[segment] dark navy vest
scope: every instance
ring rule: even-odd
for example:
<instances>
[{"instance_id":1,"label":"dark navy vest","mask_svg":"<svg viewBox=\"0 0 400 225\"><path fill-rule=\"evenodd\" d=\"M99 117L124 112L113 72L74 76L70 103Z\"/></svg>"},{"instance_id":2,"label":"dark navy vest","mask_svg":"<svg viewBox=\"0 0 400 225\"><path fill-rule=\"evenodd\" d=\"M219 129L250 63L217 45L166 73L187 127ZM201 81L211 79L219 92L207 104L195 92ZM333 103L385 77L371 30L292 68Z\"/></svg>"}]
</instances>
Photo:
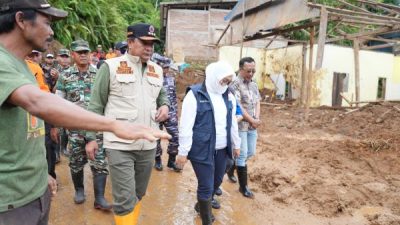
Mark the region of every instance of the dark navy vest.
<instances>
[{"instance_id":1,"label":"dark navy vest","mask_svg":"<svg viewBox=\"0 0 400 225\"><path fill-rule=\"evenodd\" d=\"M188 159L197 162L207 164L213 164L214 156L216 152L215 148L216 140L215 120L213 112L214 110L212 103L207 91L204 83L194 85L188 88L187 92L191 89L197 102L197 112L195 122L193 128L192 145L191 149L188 154ZM231 126L232 124L232 102L228 100L228 95L229 91L227 90L223 95L224 102L227 109L227 120L226 124L227 136L227 152L229 157L232 158Z\"/></svg>"}]
</instances>

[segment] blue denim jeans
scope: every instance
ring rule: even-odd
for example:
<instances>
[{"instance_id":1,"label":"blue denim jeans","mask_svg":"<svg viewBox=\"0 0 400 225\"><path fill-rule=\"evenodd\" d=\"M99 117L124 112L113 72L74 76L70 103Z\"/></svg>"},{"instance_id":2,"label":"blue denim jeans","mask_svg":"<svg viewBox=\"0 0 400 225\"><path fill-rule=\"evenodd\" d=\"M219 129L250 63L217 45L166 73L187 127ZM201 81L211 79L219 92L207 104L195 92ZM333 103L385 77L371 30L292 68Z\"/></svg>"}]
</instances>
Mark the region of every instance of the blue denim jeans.
<instances>
[{"instance_id":1,"label":"blue denim jeans","mask_svg":"<svg viewBox=\"0 0 400 225\"><path fill-rule=\"evenodd\" d=\"M238 166L242 167L246 166L246 161L251 157L255 155L257 139L257 130L249 130L247 131L239 131L239 135L241 139L241 143L240 154L239 156L236 160L236 166Z\"/></svg>"}]
</instances>

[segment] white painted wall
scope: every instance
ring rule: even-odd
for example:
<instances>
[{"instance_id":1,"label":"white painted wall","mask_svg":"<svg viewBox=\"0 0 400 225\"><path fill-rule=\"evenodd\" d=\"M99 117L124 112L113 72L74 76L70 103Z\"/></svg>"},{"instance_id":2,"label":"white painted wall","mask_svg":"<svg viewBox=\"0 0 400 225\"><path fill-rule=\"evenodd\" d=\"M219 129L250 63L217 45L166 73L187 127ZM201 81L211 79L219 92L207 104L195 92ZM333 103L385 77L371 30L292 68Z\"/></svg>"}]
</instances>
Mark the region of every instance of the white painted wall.
<instances>
[{"instance_id":1,"label":"white painted wall","mask_svg":"<svg viewBox=\"0 0 400 225\"><path fill-rule=\"evenodd\" d=\"M379 78L386 78L387 85L386 90L386 98L390 98L394 96L396 89L392 87L390 87L392 82L394 63L394 58L393 54L362 50L359 57L360 63L360 101L369 101L377 99L378 81ZM354 53L352 48L330 45L326 45L325 48L324 58L322 67L326 72L324 76L318 81L318 85L321 91L320 100L320 105L332 105L332 92L333 76L334 72L345 73L349 74L349 91L344 93L349 99L353 98L355 101L355 80ZM316 56L317 45L313 47L315 48L314 56ZM345 100L342 105L346 105ZM396 90L399 92L400 88Z\"/></svg>"},{"instance_id":2,"label":"white painted wall","mask_svg":"<svg viewBox=\"0 0 400 225\"><path fill-rule=\"evenodd\" d=\"M393 54L362 50L360 53L360 101L367 101L376 100L378 87L378 78L386 78L386 99L400 99L400 58L396 59ZM336 72L349 74L348 91L343 94L349 98L355 100L355 84L354 53L352 48L333 45L326 45L325 48L323 64L321 73L316 73L320 76L316 83L319 102L313 102L317 105L332 105L332 97L333 75ZM250 48L243 48L242 57L249 56L254 58L256 62L256 71L255 78L258 83L260 88L267 86L266 83L265 74L275 75L274 74L284 73L285 68L279 68L279 64L273 61L289 61L282 64L291 66L290 62L293 62L293 70L295 70L294 78L298 85L301 83L301 65L302 55L301 46L294 46L292 47L265 51L264 49ZM225 46L220 48L219 53L219 59L228 61L237 71L240 52L240 47ZM315 45L313 54L314 58L314 67L317 53L317 45ZM343 99L343 106L348 105ZM398 74L399 80L393 77ZM309 51L306 56L308 60ZM308 68L308 62L306 64Z\"/></svg>"}]
</instances>

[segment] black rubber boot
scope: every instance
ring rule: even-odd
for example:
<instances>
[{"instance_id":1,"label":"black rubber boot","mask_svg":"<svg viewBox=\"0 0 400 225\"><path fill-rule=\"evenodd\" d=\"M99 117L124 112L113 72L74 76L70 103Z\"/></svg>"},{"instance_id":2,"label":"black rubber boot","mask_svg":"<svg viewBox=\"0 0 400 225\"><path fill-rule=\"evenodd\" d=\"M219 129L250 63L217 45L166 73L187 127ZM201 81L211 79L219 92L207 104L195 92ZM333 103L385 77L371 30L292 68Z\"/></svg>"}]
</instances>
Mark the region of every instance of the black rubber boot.
<instances>
[{"instance_id":1,"label":"black rubber boot","mask_svg":"<svg viewBox=\"0 0 400 225\"><path fill-rule=\"evenodd\" d=\"M94 207L96 209L107 210L111 210L112 206L113 205L108 204L108 203L104 197L105 188L106 184L107 176L106 174L97 174L93 176L94 196L95 196Z\"/></svg>"},{"instance_id":2,"label":"black rubber boot","mask_svg":"<svg viewBox=\"0 0 400 225\"><path fill-rule=\"evenodd\" d=\"M161 171L163 170L162 159L161 161L161 156L156 156L155 159L155 164L154 166L156 170Z\"/></svg>"},{"instance_id":3,"label":"black rubber boot","mask_svg":"<svg viewBox=\"0 0 400 225\"><path fill-rule=\"evenodd\" d=\"M223 194L221 188L219 188L215 191L215 195L220 196Z\"/></svg>"},{"instance_id":4,"label":"black rubber boot","mask_svg":"<svg viewBox=\"0 0 400 225\"><path fill-rule=\"evenodd\" d=\"M176 158L176 155L169 155L169 157L167 167L171 169L176 172L180 172L181 170L181 169L177 167L175 162Z\"/></svg>"},{"instance_id":5,"label":"black rubber boot","mask_svg":"<svg viewBox=\"0 0 400 225\"><path fill-rule=\"evenodd\" d=\"M82 170L77 173L75 173L72 171L71 170L71 175L75 190L74 202L77 204L81 204L85 201L84 186L83 181L84 179L83 170Z\"/></svg>"},{"instance_id":6,"label":"black rubber boot","mask_svg":"<svg viewBox=\"0 0 400 225\"><path fill-rule=\"evenodd\" d=\"M220 203L217 201L218 200L214 198L214 195L211 202L212 208L216 209L220 209L221 207Z\"/></svg>"},{"instance_id":7,"label":"black rubber boot","mask_svg":"<svg viewBox=\"0 0 400 225\"><path fill-rule=\"evenodd\" d=\"M237 166L237 172L238 176L239 184L240 185L239 190L243 195L244 196L248 198L254 198L254 196L250 189L247 186L247 166L243 167Z\"/></svg>"},{"instance_id":8,"label":"black rubber boot","mask_svg":"<svg viewBox=\"0 0 400 225\"><path fill-rule=\"evenodd\" d=\"M213 214L212 213L211 203L211 199L207 200L202 200L198 199L198 201L195 206L195 210L199 213L202 221L202 225L211 225L215 220L215 218Z\"/></svg>"},{"instance_id":9,"label":"black rubber boot","mask_svg":"<svg viewBox=\"0 0 400 225\"><path fill-rule=\"evenodd\" d=\"M227 172L228 179L233 183L237 183L237 179L234 175L234 171L235 171L236 166L234 163L234 166L233 164Z\"/></svg>"}]
</instances>

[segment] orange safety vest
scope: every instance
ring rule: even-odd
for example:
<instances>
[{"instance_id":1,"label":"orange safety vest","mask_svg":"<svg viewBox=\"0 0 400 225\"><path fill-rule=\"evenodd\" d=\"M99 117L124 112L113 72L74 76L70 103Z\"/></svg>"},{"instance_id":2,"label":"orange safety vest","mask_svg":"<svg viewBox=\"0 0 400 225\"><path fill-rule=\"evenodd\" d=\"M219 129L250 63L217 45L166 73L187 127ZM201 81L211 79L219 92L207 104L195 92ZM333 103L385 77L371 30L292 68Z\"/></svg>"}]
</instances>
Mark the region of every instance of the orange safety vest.
<instances>
[{"instance_id":1,"label":"orange safety vest","mask_svg":"<svg viewBox=\"0 0 400 225\"><path fill-rule=\"evenodd\" d=\"M30 70L35 77L38 84L41 90L46 92L50 92L49 88L45 81L44 74L44 73L41 67L36 63L30 60L25 60Z\"/></svg>"}]
</instances>

